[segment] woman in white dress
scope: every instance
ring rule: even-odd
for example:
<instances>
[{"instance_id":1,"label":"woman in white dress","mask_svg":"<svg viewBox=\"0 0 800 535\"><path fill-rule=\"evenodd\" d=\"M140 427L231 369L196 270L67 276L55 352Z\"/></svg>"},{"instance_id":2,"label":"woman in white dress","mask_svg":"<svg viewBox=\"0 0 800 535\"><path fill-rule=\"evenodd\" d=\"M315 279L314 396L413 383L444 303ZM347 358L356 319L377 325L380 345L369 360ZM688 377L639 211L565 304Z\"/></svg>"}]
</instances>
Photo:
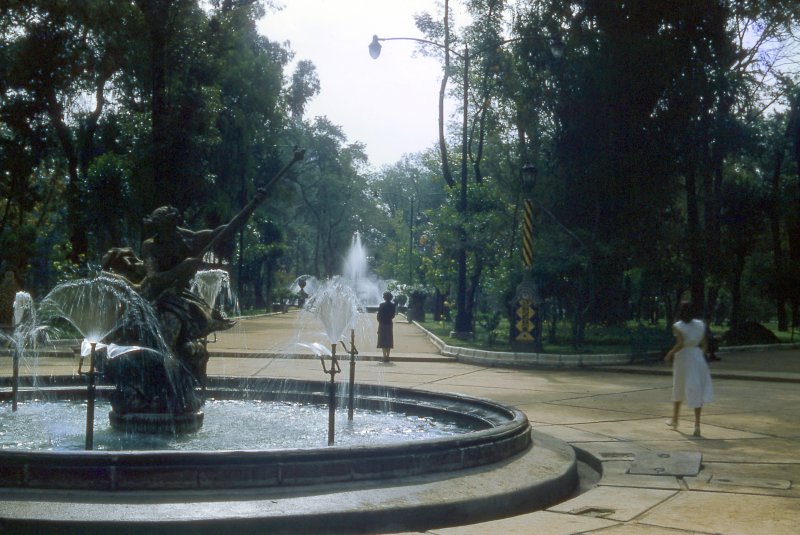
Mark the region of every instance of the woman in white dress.
<instances>
[{"instance_id":1,"label":"woman in white dress","mask_svg":"<svg viewBox=\"0 0 800 535\"><path fill-rule=\"evenodd\" d=\"M673 332L676 338L676 344L666 355L665 360L670 363L674 358L673 373L673 412L672 419L666 423L675 430L678 426L680 409L683 403L694 410L695 421L694 436L701 436L700 429L700 421L702 406L713 400L713 391L710 373L705 357L707 350L707 344L705 324L700 319L693 319L691 303L682 302L679 311L679 320L673 326Z\"/></svg>"}]
</instances>

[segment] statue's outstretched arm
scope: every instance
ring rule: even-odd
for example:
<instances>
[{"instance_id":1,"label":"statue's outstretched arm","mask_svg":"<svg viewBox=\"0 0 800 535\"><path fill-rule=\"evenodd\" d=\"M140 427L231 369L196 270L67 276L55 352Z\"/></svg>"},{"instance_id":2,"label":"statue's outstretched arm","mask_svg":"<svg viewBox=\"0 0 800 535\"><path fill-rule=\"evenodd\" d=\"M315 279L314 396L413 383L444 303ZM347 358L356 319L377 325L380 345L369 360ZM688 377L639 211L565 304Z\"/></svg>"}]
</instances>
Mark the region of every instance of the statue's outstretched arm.
<instances>
[{"instance_id":1,"label":"statue's outstretched arm","mask_svg":"<svg viewBox=\"0 0 800 535\"><path fill-rule=\"evenodd\" d=\"M295 150L293 159L287 164L264 186L258 189L254 197L239 213L234 216L228 224L223 226L221 231L205 246L198 256L202 257L205 253L214 249L218 244L227 240L241 228L249 217L262 202L266 199L268 190L291 168L294 163L303 159L306 150L299 148Z\"/></svg>"}]
</instances>

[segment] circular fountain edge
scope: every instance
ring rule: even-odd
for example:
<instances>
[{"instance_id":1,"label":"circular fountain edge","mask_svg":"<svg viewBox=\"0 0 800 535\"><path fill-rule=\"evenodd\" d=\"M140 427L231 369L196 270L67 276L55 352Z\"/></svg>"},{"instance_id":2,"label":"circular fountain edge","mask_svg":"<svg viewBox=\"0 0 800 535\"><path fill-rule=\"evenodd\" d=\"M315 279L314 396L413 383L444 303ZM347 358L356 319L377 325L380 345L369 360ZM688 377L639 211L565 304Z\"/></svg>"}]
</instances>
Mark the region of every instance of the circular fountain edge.
<instances>
[{"instance_id":1,"label":"circular fountain edge","mask_svg":"<svg viewBox=\"0 0 800 535\"><path fill-rule=\"evenodd\" d=\"M530 424L522 411L488 400L457 395L372 385L357 385L356 408L382 406L385 410L412 411L416 414L441 414L464 419L480 425L482 429L451 437L371 446L312 448L284 450L188 451L78 451L37 452L13 450L0 450L0 488L39 489L133 491L173 490L194 491L283 487L381 480L439 473L450 473L502 462L531 448ZM209 381L207 394L224 398L270 399L278 391L282 397L309 402L327 401L326 382L277 379L216 378ZM344 391L337 393L343 404ZM73 395L80 395L80 390L72 389Z\"/></svg>"},{"instance_id":2,"label":"circular fountain edge","mask_svg":"<svg viewBox=\"0 0 800 535\"><path fill-rule=\"evenodd\" d=\"M121 493L112 492L24 490L0 493L0 505L4 512L0 525L19 535L57 531L61 534L114 533L119 534L168 531L174 535L232 533L239 535L269 533L379 533L406 531L422 531L449 526L471 524L544 509L571 497L578 487L579 478L575 451L566 443L533 429L533 447L507 461L446 475L435 474L382 481L357 482L286 488L249 489L198 492L164 491Z\"/></svg>"}]
</instances>

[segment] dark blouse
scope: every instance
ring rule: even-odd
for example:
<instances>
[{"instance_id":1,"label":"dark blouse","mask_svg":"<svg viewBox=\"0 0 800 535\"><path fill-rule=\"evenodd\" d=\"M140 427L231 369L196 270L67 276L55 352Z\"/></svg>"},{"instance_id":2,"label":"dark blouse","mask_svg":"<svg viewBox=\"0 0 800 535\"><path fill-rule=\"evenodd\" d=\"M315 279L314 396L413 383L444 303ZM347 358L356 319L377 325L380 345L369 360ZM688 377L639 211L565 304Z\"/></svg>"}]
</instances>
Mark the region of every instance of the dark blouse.
<instances>
[{"instance_id":1,"label":"dark blouse","mask_svg":"<svg viewBox=\"0 0 800 535\"><path fill-rule=\"evenodd\" d=\"M384 302L379 305L377 316L377 320L379 324L391 324L392 320L396 314L396 308L394 303L390 302Z\"/></svg>"}]
</instances>

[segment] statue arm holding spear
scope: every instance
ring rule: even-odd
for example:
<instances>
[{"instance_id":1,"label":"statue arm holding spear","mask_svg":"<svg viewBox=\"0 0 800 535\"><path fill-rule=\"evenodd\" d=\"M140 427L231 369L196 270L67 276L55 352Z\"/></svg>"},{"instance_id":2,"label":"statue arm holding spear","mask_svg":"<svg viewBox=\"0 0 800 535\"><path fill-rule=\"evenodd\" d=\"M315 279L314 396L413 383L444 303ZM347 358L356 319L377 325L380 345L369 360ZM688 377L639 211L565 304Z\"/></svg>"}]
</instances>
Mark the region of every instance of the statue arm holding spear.
<instances>
[{"instance_id":1,"label":"statue arm holding spear","mask_svg":"<svg viewBox=\"0 0 800 535\"><path fill-rule=\"evenodd\" d=\"M268 190L291 168L293 164L303 158L304 150L296 149L292 160L283 168L265 185L258 189L253 199L227 223L216 228L193 231L178 226L179 215L173 207L163 207L156 209L146 221L156 233L142 243L142 254L146 275L141 284L142 294L149 299L155 299L165 291L172 287L186 287L191 279L202 264L204 255L229 239L242 227L253 212L266 199Z\"/></svg>"}]
</instances>

